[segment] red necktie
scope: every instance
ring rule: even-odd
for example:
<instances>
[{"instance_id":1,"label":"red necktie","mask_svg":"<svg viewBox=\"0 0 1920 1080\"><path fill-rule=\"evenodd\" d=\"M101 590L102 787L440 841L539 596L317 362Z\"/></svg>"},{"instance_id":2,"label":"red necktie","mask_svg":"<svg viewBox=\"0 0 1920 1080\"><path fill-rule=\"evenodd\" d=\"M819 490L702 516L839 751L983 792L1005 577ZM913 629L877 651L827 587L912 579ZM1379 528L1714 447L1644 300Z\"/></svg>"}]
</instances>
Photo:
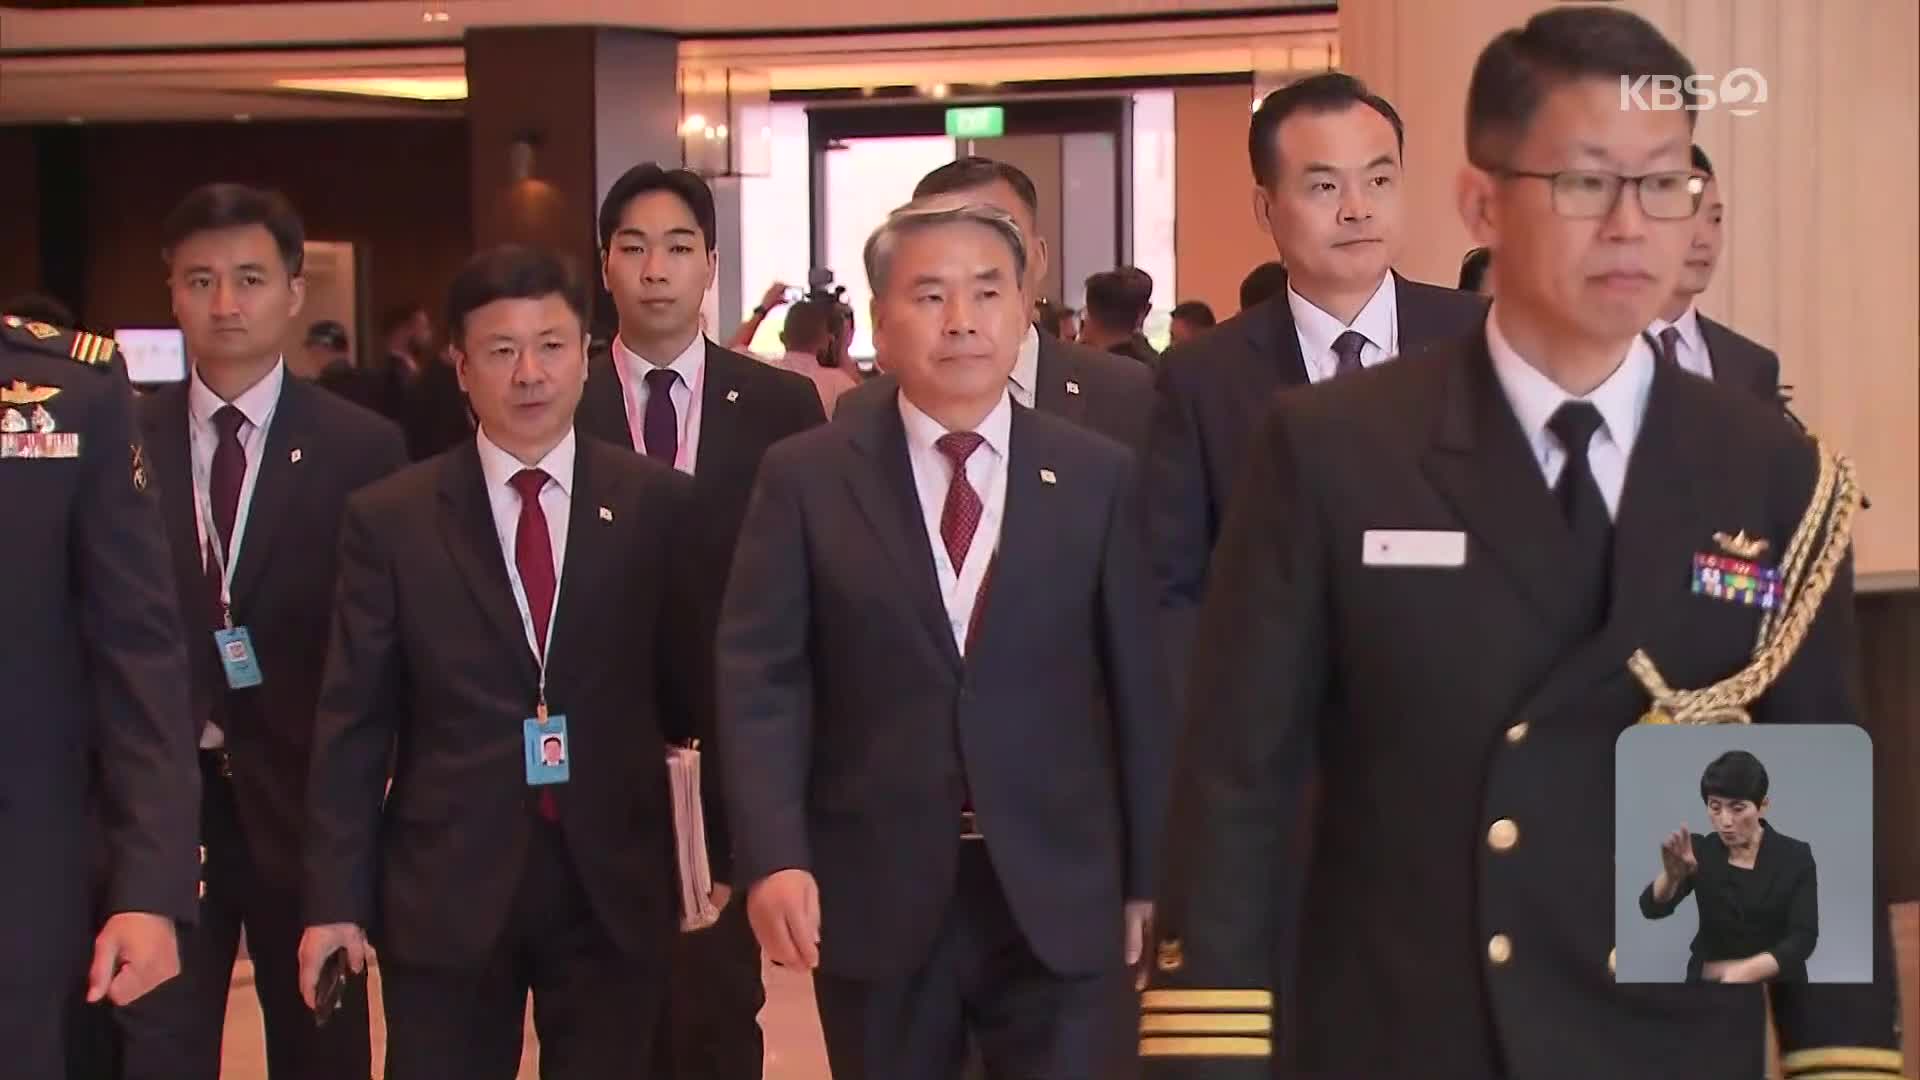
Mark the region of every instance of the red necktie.
<instances>
[{"instance_id":1,"label":"red necktie","mask_svg":"<svg viewBox=\"0 0 1920 1080\"><path fill-rule=\"evenodd\" d=\"M514 560L526 598L535 637L538 659L544 669L548 630L556 591L555 563L548 523L538 497L550 478L543 470L523 469L511 478L510 483L521 499L515 537ZM539 813L548 821L558 821L557 804L550 787L542 787L539 794Z\"/></svg>"},{"instance_id":2,"label":"red necktie","mask_svg":"<svg viewBox=\"0 0 1920 1080\"><path fill-rule=\"evenodd\" d=\"M940 533L957 580L960 574L983 515L983 504L966 473L966 462L984 442L983 436L973 432L954 432L941 436L936 442L936 449L950 462L952 473L940 520ZM970 616L966 640L970 648L978 625L991 568L988 575L984 576ZM972 813L970 785L965 778L965 766L962 758L963 812Z\"/></svg>"},{"instance_id":3,"label":"red necktie","mask_svg":"<svg viewBox=\"0 0 1920 1080\"><path fill-rule=\"evenodd\" d=\"M209 474L209 500L217 536L207 536L207 544L220 555L217 560L209 556L205 560L216 628L223 628L228 614L225 608L222 568L231 560L231 541L247 465L245 451L239 440L239 433L248 420L234 405L223 405L211 418L217 436Z\"/></svg>"}]
</instances>

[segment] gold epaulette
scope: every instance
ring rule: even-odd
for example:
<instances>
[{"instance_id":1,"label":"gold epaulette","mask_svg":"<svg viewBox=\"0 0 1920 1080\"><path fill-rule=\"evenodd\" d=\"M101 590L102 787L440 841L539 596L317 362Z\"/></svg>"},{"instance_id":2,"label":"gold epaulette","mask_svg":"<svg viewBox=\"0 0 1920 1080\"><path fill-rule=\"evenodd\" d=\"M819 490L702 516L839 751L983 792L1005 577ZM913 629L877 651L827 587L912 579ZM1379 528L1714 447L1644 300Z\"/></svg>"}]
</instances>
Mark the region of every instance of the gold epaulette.
<instances>
[{"instance_id":1,"label":"gold epaulette","mask_svg":"<svg viewBox=\"0 0 1920 1080\"><path fill-rule=\"evenodd\" d=\"M1145 991L1141 998L1140 1053L1142 1057L1261 1058L1271 1057L1272 993L1263 989L1165 989Z\"/></svg>"},{"instance_id":2,"label":"gold epaulette","mask_svg":"<svg viewBox=\"0 0 1920 1080\"><path fill-rule=\"evenodd\" d=\"M105 368L110 364L117 347L114 339L84 331L57 327L44 322L28 320L12 315L0 316L0 331L10 343L42 352L64 356L92 367Z\"/></svg>"},{"instance_id":3,"label":"gold epaulette","mask_svg":"<svg viewBox=\"0 0 1920 1080\"><path fill-rule=\"evenodd\" d=\"M1870 1047L1824 1047L1793 1052L1783 1055L1781 1062L1782 1073L1789 1080L1897 1080L1904 1075L1904 1059L1900 1050Z\"/></svg>"}]
</instances>

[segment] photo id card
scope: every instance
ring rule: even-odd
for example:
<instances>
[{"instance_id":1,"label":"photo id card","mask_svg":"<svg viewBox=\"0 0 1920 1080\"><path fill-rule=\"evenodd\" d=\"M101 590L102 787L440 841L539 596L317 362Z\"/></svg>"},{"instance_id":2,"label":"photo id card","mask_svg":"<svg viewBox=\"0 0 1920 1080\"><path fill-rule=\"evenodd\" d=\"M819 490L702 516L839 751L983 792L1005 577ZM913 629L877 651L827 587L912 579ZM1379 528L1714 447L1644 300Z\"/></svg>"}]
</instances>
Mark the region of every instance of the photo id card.
<instances>
[{"instance_id":1,"label":"photo id card","mask_svg":"<svg viewBox=\"0 0 1920 1080\"><path fill-rule=\"evenodd\" d=\"M245 689L259 686L264 680L247 628L241 626L214 631L214 637L228 686L232 689Z\"/></svg>"},{"instance_id":2,"label":"photo id card","mask_svg":"<svg viewBox=\"0 0 1920 1080\"><path fill-rule=\"evenodd\" d=\"M527 783L531 786L538 786L568 782L570 773L567 721L563 714L552 714L544 722L538 717L527 718L523 723Z\"/></svg>"}]
</instances>

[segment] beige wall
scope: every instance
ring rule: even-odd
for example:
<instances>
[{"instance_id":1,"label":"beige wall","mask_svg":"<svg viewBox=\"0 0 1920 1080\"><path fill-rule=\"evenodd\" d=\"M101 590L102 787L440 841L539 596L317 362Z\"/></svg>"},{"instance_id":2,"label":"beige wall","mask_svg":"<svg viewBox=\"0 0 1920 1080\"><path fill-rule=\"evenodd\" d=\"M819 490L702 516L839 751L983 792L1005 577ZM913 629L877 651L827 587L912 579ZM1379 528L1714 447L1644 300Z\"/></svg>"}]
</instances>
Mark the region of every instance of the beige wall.
<instances>
[{"instance_id":1,"label":"beige wall","mask_svg":"<svg viewBox=\"0 0 1920 1080\"><path fill-rule=\"evenodd\" d=\"M1781 353L1784 381L1795 386L1795 409L1812 428L1857 462L1874 508L1857 519L1858 569L1864 575L1920 573L1920 210L1914 194L1920 186L1920 69L1912 46L1920 31L1920 5L1905 0L1630 0L1623 5L1649 18L1682 47L1701 73L1719 75L1741 66L1757 69L1768 81L1769 99L1747 118L1716 110L1701 113L1697 138L1713 159L1729 207L1727 252L1701 308ZM1497 32L1548 6L1535 0L1476 0L1472 4L1405 0L1343 0L1340 10L1342 64L1393 101L1407 123L1411 234L1402 269L1416 277L1451 283L1469 241L1452 205L1453 178L1464 163L1463 120L1466 85L1477 53Z\"/></svg>"},{"instance_id":2,"label":"beige wall","mask_svg":"<svg viewBox=\"0 0 1920 1080\"><path fill-rule=\"evenodd\" d=\"M1252 90L1246 85L1185 88L1175 91L1175 269L1178 300L1205 300L1222 320L1237 312L1239 283L1252 268L1276 257L1271 238L1256 225L1252 209L1252 175L1246 149Z\"/></svg>"}]
</instances>

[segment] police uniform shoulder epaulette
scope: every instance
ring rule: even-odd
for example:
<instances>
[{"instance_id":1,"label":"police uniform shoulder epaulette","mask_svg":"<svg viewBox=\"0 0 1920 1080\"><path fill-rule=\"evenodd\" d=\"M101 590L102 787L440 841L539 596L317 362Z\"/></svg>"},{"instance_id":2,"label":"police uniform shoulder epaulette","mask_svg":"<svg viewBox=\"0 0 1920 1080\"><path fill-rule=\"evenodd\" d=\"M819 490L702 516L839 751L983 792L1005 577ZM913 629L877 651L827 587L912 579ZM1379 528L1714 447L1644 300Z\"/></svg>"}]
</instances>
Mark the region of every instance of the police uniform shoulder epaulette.
<instances>
[{"instance_id":1,"label":"police uniform shoulder epaulette","mask_svg":"<svg viewBox=\"0 0 1920 1080\"><path fill-rule=\"evenodd\" d=\"M8 343L41 352L64 356L92 367L104 369L108 367L116 351L114 339L84 331L57 327L44 322L28 320L12 315L0 316L0 333Z\"/></svg>"}]
</instances>

